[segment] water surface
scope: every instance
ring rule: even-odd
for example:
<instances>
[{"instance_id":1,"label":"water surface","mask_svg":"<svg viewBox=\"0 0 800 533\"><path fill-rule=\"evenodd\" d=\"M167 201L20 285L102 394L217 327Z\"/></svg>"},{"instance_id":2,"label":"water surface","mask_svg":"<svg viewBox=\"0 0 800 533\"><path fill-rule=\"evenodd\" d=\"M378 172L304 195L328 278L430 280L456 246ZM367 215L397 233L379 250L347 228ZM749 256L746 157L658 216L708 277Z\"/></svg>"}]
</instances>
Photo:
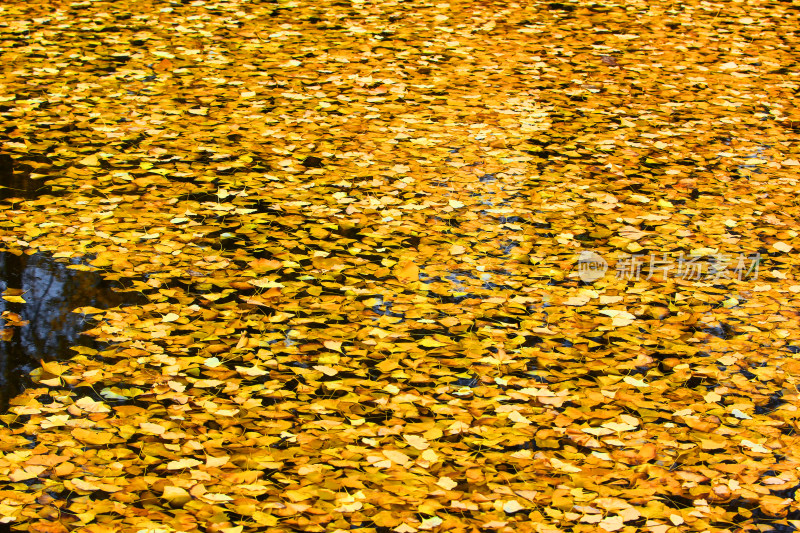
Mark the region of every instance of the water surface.
<instances>
[{"instance_id":1,"label":"water surface","mask_svg":"<svg viewBox=\"0 0 800 533\"><path fill-rule=\"evenodd\" d=\"M0 252L0 291L7 296L19 294L25 303L0 299L0 409L7 410L8 401L30 385L28 374L44 360L66 359L75 354L69 347L78 346L99 347L96 340L81 333L92 327L92 317L73 312L77 307L88 306L105 308L146 303L145 296L134 292L118 292L119 283L105 281L99 272L75 270L67 267L80 261L73 259L62 263L45 254L19 255L8 252Z\"/></svg>"}]
</instances>

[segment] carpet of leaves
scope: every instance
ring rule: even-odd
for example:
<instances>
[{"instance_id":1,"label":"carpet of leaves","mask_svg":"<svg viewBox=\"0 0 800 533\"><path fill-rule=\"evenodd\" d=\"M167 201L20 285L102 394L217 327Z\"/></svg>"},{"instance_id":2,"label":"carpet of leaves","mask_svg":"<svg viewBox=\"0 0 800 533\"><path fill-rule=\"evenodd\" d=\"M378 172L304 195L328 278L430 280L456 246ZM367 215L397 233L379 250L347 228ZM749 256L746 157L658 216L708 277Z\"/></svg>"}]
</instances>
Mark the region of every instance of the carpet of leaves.
<instances>
[{"instance_id":1,"label":"carpet of leaves","mask_svg":"<svg viewBox=\"0 0 800 533\"><path fill-rule=\"evenodd\" d=\"M800 135L797 6L789 2L509 2L325 0L320 1L44 2L0 3L0 146L29 190L7 189L0 212L0 247L13 253L45 252L62 259L78 257L147 296L148 304L111 309L80 308L98 320L91 334L108 344L101 350L82 348L69 360L46 362L0 420L0 522L30 532L479 531L515 532L588 531L792 531L800 522L798 416L800 375L797 272ZM606 275L588 283L579 276L578 257L590 249L610 264ZM653 257L671 262L695 256L703 275L692 278L650 263ZM621 269L631 253L645 258L640 273ZM748 257L747 277L733 267Z\"/></svg>"}]
</instances>

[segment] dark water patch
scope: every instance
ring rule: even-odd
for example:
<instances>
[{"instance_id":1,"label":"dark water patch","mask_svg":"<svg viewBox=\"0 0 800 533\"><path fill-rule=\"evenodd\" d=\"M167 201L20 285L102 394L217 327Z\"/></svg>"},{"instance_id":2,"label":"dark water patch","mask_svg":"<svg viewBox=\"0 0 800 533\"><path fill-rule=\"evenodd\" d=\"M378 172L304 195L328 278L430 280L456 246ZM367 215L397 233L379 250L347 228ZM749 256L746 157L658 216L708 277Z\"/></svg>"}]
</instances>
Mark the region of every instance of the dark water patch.
<instances>
[{"instance_id":1,"label":"dark water patch","mask_svg":"<svg viewBox=\"0 0 800 533\"><path fill-rule=\"evenodd\" d=\"M749 531L759 531L769 533L790 533L798 530L792 523L800 519L800 511L794 510L787 512L786 515L780 518L771 515L761 508L757 500L748 500L744 498L737 498L721 505L733 518L734 523L744 526L752 525L753 527L745 529Z\"/></svg>"},{"instance_id":2,"label":"dark water patch","mask_svg":"<svg viewBox=\"0 0 800 533\"><path fill-rule=\"evenodd\" d=\"M392 311L393 303L391 302L386 302L381 299L379 303L377 303L372 307L372 311L378 315L398 318L405 319L405 313L401 312L396 312Z\"/></svg>"},{"instance_id":3,"label":"dark water patch","mask_svg":"<svg viewBox=\"0 0 800 533\"><path fill-rule=\"evenodd\" d=\"M78 260L60 262L44 254L18 255L8 252L0 252L0 291L12 300L0 299L0 410L6 411L9 400L31 385L29 373L43 361L66 359L74 355L70 347L83 346L98 349L103 346L100 342L81 333L93 327L94 320L89 316L72 312L75 308L87 306L106 308L147 303L147 298L140 293L114 291L123 287L118 283L106 281L98 272L70 269L68 264L79 264ZM25 303L13 297L18 295Z\"/></svg>"},{"instance_id":4,"label":"dark water patch","mask_svg":"<svg viewBox=\"0 0 800 533\"><path fill-rule=\"evenodd\" d=\"M769 397L765 403L756 405L754 410L756 414L763 415L771 413L783 405L787 403L783 398L783 391L777 391Z\"/></svg>"},{"instance_id":5,"label":"dark water patch","mask_svg":"<svg viewBox=\"0 0 800 533\"><path fill-rule=\"evenodd\" d=\"M30 178L30 172L23 171L24 169L18 165L15 169L14 161L9 154L0 154L0 200L5 200L11 198L31 199L42 194L46 194L52 192L49 186L46 185L40 180Z\"/></svg>"},{"instance_id":6,"label":"dark water patch","mask_svg":"<svg viewBox=\"0 0 800 533\"><path fill-rule=\"evenodd\" d=\"M728 340L740 334L728 324L720 321L718 326L710 326L703 328L693 328L695 331L705 333L719 338L724 340Z\"/></svg>"},{"instance_id":7,"label":"dark water patch","mask_svg":"<svg viewBox=\"0 0 800 533\"><path fill-rule=\"evenodd\" d=\"M458 386L465 387L473 388L478 386L480 382L480 378L476 375L469 375L466 377L460 377L455 381L454 385Z\"/></svg>"},{"instance_id":8,"label":"dark water patch","mask_svg":"<svg viewBox=\"0 0 800 533\"><path fill-rule=\"evenodd\" d=\"M321 168L324 166L323 161L321 158L314 156L307 156L301 163L304 167L309 168Z\"/></svg>"}]
</instances>

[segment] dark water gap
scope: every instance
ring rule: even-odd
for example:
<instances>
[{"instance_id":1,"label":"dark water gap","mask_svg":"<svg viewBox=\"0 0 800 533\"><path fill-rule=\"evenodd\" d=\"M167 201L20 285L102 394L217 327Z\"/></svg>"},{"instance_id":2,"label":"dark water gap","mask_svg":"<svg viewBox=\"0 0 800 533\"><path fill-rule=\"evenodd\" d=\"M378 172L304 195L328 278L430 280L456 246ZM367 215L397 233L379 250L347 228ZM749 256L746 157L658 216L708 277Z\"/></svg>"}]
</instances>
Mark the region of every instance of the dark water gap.
<instances>
[{"instance_id":1,"label":"dark water gap","mask_svg":"<svg viewBox=\"0 0 800 533\"><path fill-rule=\"evenodd\" d=\"M7 154L0 154L0 200L6 200L12 198L31 199L43 194L51 193L52 189L41 180L33 179L30 176L30 172L25 171L25 165L15 165L11 156Z\"/></svg>"},{"instance_id":2,"label":"dark water gap","mask_svg":"<svg viewBox=\"0 0 800 533\"><path fill-rule=\"evenodd\" d=\"M102 348L102 343L81 333L93 327L94 321L91 317L73 312L78 307L91 306L103 309L131 305L141 305L148 301L144 295L134 292L117 292L123 285L105 280L99 272L77 270L67 267L71 264L79 264L80 260L74 259L61 262L43 253L17 255L10 252L0 252L0 311L0 412L7 411L10 400L32 384L29 375L42 361L68 359L76 354L70 347L83 346L97 349ZM21 297L25 302L18 301L15 296Z\"/></svg>"}]
</instances>

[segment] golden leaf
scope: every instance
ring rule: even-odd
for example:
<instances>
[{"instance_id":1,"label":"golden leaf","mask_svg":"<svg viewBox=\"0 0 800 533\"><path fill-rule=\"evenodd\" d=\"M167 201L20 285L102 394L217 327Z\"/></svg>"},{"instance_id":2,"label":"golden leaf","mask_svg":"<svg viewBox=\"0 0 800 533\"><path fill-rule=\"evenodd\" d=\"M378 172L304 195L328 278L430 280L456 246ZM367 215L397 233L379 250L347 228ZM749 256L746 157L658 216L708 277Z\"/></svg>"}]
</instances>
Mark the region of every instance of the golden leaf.
<instances>
[{"instance_id":1,"label":"golden leaf","mask_svg":"<svg viewBox=\"0 0 800 533\"><path fill-rule=\"evenodd\" d=\"M458 484L450 478L446 476L442 476L435 484L447 490L453 490Z\"/></svg>"},{"instance_id":2,"label":"golden leaf","mask_svg":"<svg viewBox=\"0 0 800 533\"><path fill-rule=\"evenodd\" d=\"M166 466L168 470L182 470L184 469L193 468L198 465L202 464L202 462L196 459L190 458L186 458L182 459L168 462Z\"/></svg>"},{"instance_id":3,"label":"golden leaf","mask_svg":"<svg viewBox=\"0 0 800 533\"><path fill-rule=\"evenodd\" d=\"M420 451L429 448L430 444L427 439L421 436L417 435L406 434L403 437L411 446Z\"/></svg>"},{"instance_id":4,"label":"golden leaf","mask_svg":"<svg viewBox=\"0 0 800 533\"><path fill-rule=\"evenodd\" d=\"M104 445L109 443L113 436L109 433L101 431L96 431L80 428L75 428L71 431L71 435L78 440L84 443L94 445Z\"/></svg>"},{"instance_id":5,"label":"golden leaf","mask_svg":"<svg viewBox=\"0 0 800 533\"><path fill-rule=\"evenodd\" d=\"M394 267L393 272L396 278L402 283L407 283L413 281L417 281L419 278L419 268L413 260L404 260L398 262Z\"/></svg>"}]
</instances>

